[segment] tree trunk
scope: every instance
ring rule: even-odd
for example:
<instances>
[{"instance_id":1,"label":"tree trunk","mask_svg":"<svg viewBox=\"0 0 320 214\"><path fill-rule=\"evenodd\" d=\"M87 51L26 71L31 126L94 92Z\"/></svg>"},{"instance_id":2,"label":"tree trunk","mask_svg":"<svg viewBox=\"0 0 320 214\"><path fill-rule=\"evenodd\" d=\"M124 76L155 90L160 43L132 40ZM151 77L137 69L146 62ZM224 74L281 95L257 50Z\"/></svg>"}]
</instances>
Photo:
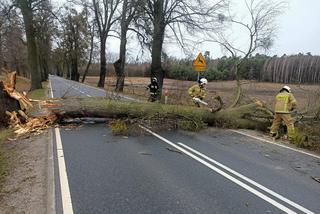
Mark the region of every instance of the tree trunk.
<instances>
[{"instance_id":1,"label":"tree trunk","mask_svg":"<svg viewBox=\"0 0 320 214\"><path fill-rule=\"evenodd\" d=\"M123 102L100 98L69 98L67 99L51 101L59 106L52 110L59 118L89 117L112 118L130 118L147 119L156 117L164 119L180 119L178 118L193 120L195 119L200 120L212 126L219 126L237 128L245 128L266 130L267 126L271 123L268 121L264 122L251 119L247 116L254 112L263 105L260 103L254 103L234 108L227 109L212 113L206 109L204 109L187 106L165 105L149 103L135 103Z\"/></svg>"},{"instance_id":2,"label":"tree trunk","mask_svg":"<svg viewBox=\"0 0 320 214\"><path fill-rule=\"evenodd\" d=\"M79 77L80 77L78 70L78 60L76 55L74 56L73 57L75 58L72 58L71 63L71 80L78 81L79 81Z\"/></svg>"},{"instance_id":3,"label":"tree trunk","mask_svg":"<svg viewBox=\"0 0 320 214\"><path fill-rule=\"evenodd\" d=\"M120 44L119 61L118 59L119 65L115 65L115 68L116 73L117 77L117 81L115 91L119 92L123 92L125 76L125 72L126 54L127 34L129 24L131 21L132 17L127 17L128 4L128 0L124 0L122 8L121 27ZM118 68L116 68L116 66L118 66Z\"/></svg>"},{"instance_id":4,"label":"tree trunk","mask_svg":"<svg viewBox=\"0 0 320 214\"><path fill-rule=\"evenodd\" d=\"M0 127L8 124L7 118L6 111L15 111L20 110L20 108L19 101L16 100L8 96L8 95L4 90L4 86L2 81L0 81Z\"/></svg>"},{"instance_id":5,"label":"tree trunk","mask_svg":"<svg viewBox=\"0 0 320 214\"><path fill-rule=\"evenodd\" d=\"M29 90L33 90L42 88L41 79L41 75L39 71L39 67L37 49L35 37L35 32L32 8L28 5L28 1L24 0L18 0L18 5L21 10L23 16L25 29L26 33L27 42L28 56L28 62L31 75L31 89Z\"/></svg>"},{"instance_id":6,"label":"tree trunk","mask_svg":"<svg viewBox=\"0 0 320 214\"><path fill-rule=\"evenodd\" d=\"M82 82L83 84L87 75L92 62L92 58L94 46L94 27L93 27L91 36L90 49L89 59L85 70L83 75L81 83Z\"/></svg>"},{"instance_id":7,"label":"tree trunk","mask_svg":"<svg viewBox=\"0 0 320 214\"><path fill-rule=\"evenodd\" d=\"M152 55L151 72L151 76L157 78L160 91L158 98L159 99L161 98L164 75L164 71L162 67L161 58L164 36L165 26L164 21L163 0L158 0L155 4L155 9L154 13L155 13L153 24L154 29L153 33L152 44Z\"/></svg>"},{"instance_id":8,"label":"tree trunk","mask_svg":"<svg viewBox=\"0 0 320 214\"><path fill-rule=\"evenodd\" d=\"M117 81L115 91L119 92L123 92L125 76L124 67L125 69L126 55L126 46L127 40L126 36L127 32L127 27L125 26L123 26L121 32L121 38L120 47L119 60L116 62L119 62L119 66L118 64L116 69L116 65L114 65L117 77Z\"/></svg>"},{"instance_id":9,"label":"tree trunk","mask_svg":"<svg viewBox=\"0 0 320 214\"><path fill-rule=\"evenodd\" d=\"M122 69L121 71L121 66L123 65L123 61L122 63L121 59L119 59L112 65L114 65L115 71L117 78L116 86L115 91L120 92L124 91L123 90L124 82L124 74Z\"/></svg>"},{"instance_id":10,"label":"tree trunk","mask_svg":"<svg viewBox=\"0 0 320 214\"><path fill-rule=\"evenodd\" d=\"M100 59L100 76L99 81L97 86L101 88L104 88L105 83L106 71L107 71L106 64L106 39L105 37L101 35L101 42Z\"/></svg>"},{"instance_id":11,"label":"tree trunk","mask_svg":"<svg viewBox=\"0 0 320 214\"><path fill-rule=\"evenodd\" d=\"M45 56L40 56L39 58L41 74L41 79L42 81L46 81L48 79L49 69L48 62L48 58L45 54Z\"/></svg>"},{"instance_id":12,"label":"tree trunk","mask_svg":"<svg viewBox=\"0 0 320 214\"><path fill-rule=\"evenodd\" d=\"M3 46L3 42L2 35L0 32L0 70L4 65L4 57L2 48ZM2 28L2 24L0 22L0 28Z\"/></svg>"},{"instance_id":13,"label":"tree trunk","mask_svg":"<svg viewBox=\"0 0 320 214\"><path fill-rule=\"evenodd\" d=\"M118 62L119 62L118 68L117 69L115 64L115 69L117 77L117 80L116 87L115 91L119 92L123 92L125 76L124 67L125 69L126 55L126 46L127 40L126 36L127 32L127 29L122 29L121 32L121 38L120 49L119 58Z\"/></svg>"},{"instance_id":14,"label":"tree trunk","mask_svg":"<svg viewBox=\"0 0 320 214\"><path fill-rule=\"evenodd\" d=\"M234 70L234 72L236 77L236 92L235 97L230 107L230 108L234 108L240 101L242 95L242 91L240 79L240 71L239 73L241 63L242 61L239 62L238 61L234 67L235 72Z\"/></svg>"}]
</instances>

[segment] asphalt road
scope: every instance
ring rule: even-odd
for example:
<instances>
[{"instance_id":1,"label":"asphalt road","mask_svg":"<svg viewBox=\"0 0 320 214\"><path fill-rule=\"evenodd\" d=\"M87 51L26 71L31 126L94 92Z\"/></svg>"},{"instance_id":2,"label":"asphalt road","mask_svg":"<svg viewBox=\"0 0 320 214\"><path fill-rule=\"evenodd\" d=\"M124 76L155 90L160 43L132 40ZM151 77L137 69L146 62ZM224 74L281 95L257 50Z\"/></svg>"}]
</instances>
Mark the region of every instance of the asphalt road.
<instances>
[{"instance_id":1,"label":"asphalt road","mask_svg":"<svg viewBox=\"0 0 320 214\"><path fill-rule=\"evenodd\" d=\"M180 213L320 213L320 184L311 178L320 175L320 157L311 156L264 142L231 131L211 128L198 133L194 133L178 131L164 131L160 133L155 133L145 127L137 128L138 134L134 136L113 136L105 123L97 125L84 125L71 129L67 127L55 131L54 139L55 171L55 208L57 213ZM53 97L82 96L105 96L106 92L74 82L62 79L54 76L50 76ZM58 142L61 137L62 147Z\"/></svg>"}]
</instances>

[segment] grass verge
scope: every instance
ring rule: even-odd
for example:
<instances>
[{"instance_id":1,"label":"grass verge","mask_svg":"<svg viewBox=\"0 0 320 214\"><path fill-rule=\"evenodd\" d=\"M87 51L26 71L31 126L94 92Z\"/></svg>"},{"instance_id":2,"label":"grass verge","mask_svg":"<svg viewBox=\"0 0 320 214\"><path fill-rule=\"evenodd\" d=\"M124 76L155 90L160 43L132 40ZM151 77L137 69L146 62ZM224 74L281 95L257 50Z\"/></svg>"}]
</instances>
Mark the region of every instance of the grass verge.
<instances>
[{"instance_id":1,"label":"grass verge","mask_svg":"<svg viewBox=\"0 0 320 214\"><path fill-rule=\"evenodd\" d=\"M35 89L37 90L30 91L28 94L28 98L36 100L42 100L46 98L46 89Z\"/></svg>"}]
</instances>

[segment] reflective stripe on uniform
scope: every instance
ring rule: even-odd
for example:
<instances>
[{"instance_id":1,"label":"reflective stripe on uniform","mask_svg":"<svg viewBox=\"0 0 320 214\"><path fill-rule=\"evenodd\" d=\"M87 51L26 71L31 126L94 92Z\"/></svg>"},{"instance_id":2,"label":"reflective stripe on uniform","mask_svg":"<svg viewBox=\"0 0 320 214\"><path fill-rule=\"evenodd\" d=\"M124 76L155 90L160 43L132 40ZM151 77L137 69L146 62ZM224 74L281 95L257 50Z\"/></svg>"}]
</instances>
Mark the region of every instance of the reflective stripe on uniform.
<instances>
[{"instance_id":1,"label":"reflective stripe on uniform","mask_svg":"<svg viewBox=\"0 0 320 214\"><path fill-rule=\"evenodd\" d=\"M290 94L286 92L283 92L279 93L276 97L275 112L280 113L289 113L289 100Z\"/></svg>"},{"instance_id":2,"label":"reflective stripe on uniform","mask_svg":"<svg viewBox=\"0 0 320 214\"><path fill-rule=\"evenodd\" d=\"M191 87L188 90L188 94L193 97L200 97L204 98L206 96L206 92L204 88L202 88L198 85L195 85Z\"/></svg>"}]
</instances>

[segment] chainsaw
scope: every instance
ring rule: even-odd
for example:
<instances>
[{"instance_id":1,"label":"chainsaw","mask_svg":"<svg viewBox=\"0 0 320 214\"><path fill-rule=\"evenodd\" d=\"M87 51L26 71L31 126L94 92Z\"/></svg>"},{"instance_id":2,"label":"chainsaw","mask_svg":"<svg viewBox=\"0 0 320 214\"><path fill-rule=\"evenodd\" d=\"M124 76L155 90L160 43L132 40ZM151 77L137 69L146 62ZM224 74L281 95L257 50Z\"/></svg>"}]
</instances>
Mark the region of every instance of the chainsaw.
<instances>
[{"instance_id":1,"label":"chainsaw","mask_svg":"<svg viewBox=\"0 0 320 214\"><path fill-rule=\"evenodd\" d=\"M193 97L194 102L208 106L208 103L207 103L203 101L199 98L195 97Z\"/></svg>"}]
</instances>

